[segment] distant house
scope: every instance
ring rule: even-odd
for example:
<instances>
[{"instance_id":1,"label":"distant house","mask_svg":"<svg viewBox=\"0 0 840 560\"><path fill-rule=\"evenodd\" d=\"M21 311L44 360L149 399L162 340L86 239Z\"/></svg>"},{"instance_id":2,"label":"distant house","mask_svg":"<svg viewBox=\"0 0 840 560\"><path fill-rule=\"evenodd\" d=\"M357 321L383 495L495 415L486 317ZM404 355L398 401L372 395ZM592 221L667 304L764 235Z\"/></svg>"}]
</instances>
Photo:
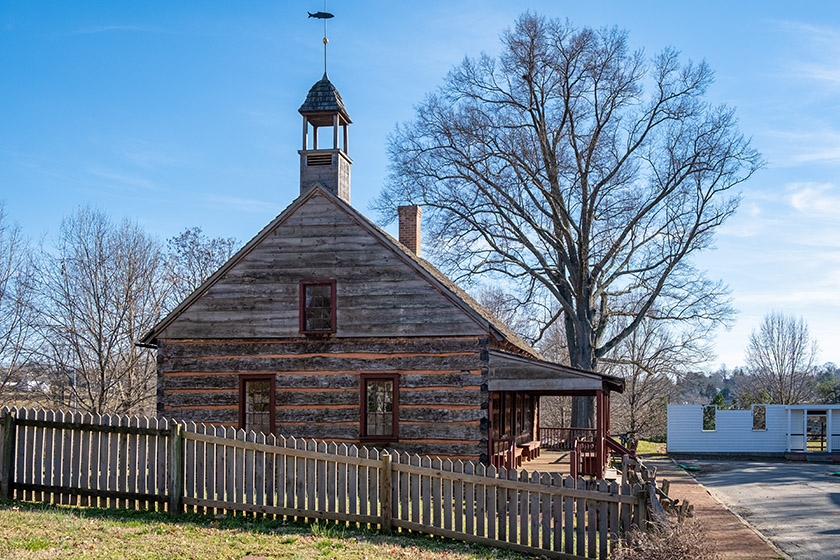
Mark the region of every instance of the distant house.
<instances>
[{"instance_id":1,"label":"distant house","mask_svg":"<svg viewBox=\"0 0 840 560\"><path fill-rule=\"evenodd\" d=\"M668 451L676 453L761 455L806 458L831 457L840 462L840 405L775 405L755 404L748 410L721 410L713 405L668 405L667 432Z\"/></svg>"},{"instance_id":2,"label":"distant house","mask_svg":"<svg viewBox=\"0 0 840 560\"><path fill-rule=\"evenodd\" d=\"M299 111L303 117L303 141L300 153L300 195L222 267L143 338L142 343L158 347L158 413L169 417L295 436L374 445L415 453L509 463L538 454L540 395L590 395L598 397L599 437L607 433L609 392L624 388L620 379L550 363L433 266L420 257L420 207L400 207L399 241L392 238L350 205L349 116L336 89L326 75L312 87Z\"/></svg>"}]
</instances>

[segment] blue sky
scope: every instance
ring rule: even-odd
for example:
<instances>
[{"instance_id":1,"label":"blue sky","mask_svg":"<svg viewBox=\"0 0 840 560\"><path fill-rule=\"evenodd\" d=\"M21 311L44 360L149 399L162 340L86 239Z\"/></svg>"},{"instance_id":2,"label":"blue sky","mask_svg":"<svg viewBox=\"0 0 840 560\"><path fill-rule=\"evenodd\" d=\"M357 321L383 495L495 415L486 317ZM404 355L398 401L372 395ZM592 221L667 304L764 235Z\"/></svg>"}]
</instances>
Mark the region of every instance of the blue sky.
<instances>
[{"instance_id":1,"label":"blue sky","mask_svg":"<svg viewBox=\"0 0 840 560\"><path fill-rule=\"evenodd\" d=\"M198 1L142 2L1 0L0 5L0 199L30 237L50 241L63 217L82 204L96 205L116 217L130 216L163 240L197 224L210 234L247 240L297 196L300 119L297 111L308 89L322 75L321 25L305 15L324 8L322 0L224 2ZM342 95L351 118L352 203L364 212L381 187L387 170L386 138L397 123L411 119L414 107L464 55L498 52L498 35L525 9L595 27L616 25L629 30L631 44L652 53L672 44L688 59L705 59L717 73L709 98L736 107L742 128L766 158L768 166L742 187L742 207L718 234L717 249L696 259L701 268L730 284L739 314L733 329L717 338L715 364L741 365L748 334L771 309L804 316L822 349L821 360L840 362L840 94L840 9L834 2L710 2L698 3L533 1L402 2L331 0L327 9L337 15L330 23L329 75Z\"/></svg>"}]
</instances>

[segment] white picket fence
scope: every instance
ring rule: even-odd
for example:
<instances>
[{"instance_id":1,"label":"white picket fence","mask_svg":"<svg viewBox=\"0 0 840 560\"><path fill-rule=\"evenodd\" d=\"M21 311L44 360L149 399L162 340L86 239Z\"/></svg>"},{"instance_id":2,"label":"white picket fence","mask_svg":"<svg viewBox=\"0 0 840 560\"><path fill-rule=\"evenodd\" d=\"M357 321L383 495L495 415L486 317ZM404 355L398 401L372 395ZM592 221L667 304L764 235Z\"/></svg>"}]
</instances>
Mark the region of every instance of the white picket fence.
<instances>
[{"instance_id":1,"label":"white picket fence","mask_svg":"<svg viewBox=\"0 0 840 560\"><path fill-rule=\"evenodd\" d=\"M500 469L475 462L424 457L330 442L278 437L221 427L159 419L6 408L1 410L2 434L0 441L0 497L86 506L238 514L244 512L306 520L321 520L419 532L557 558L607 558L633 527L645 527L649 505L656 488L577 479L556 474Z\"/></svg>"}]
</instances>

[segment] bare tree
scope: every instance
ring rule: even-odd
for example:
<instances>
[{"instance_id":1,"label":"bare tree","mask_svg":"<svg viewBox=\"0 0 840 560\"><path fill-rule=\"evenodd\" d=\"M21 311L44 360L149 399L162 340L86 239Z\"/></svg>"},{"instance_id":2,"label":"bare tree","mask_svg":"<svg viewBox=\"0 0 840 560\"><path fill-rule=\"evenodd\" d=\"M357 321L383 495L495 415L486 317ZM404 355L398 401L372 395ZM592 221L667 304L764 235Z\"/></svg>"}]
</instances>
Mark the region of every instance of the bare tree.
<instances>
[{"instance_id":1,"label":"bare tree","mask_svg":"<svg viewBox=\"0 0 840 560\"><path fill-rule=\"evenodd\" d=\"M689 372L694 370L713 357L706 342L711 325L706 322L697 323L687 322L672 324L645 318L636 329L616 346L611 353L603 358L602 366L606 373L625 378L625 391L611 400L613 426L616 432L625 432L636 438L661 437L667 432L665 422L668 401L677 393L677 382ZM615 328L622 328L620 323Z\"/></svg>"},{"instance_id":2,"label":"bare tree","mask_svg":"<svg viewBox=\"0 0 840 560\"><path fill-rule=\"evenodd\" d=\"M154 410L156 362L150 350L136 347L134 343L158 321L167 292L163 277L163 257L159 243L142 231L138 225L126 220L116 226L103 212L83 208L63 221L55 251L42 258L40 301L41 326L44 345L42 356L44 370L48 372L53 399L92 413L140 413Z\"/></svg>"},{"instance_id":3,"label":"bare tree","mask_svg":"<svg viewBox=\"0 0 840 560\"><path fill-rule=\"evenodd\" d=\"M4 395L9 385L19 380L20 372L28 365L34 343L33 310L34 264L30 245L22 236L18 225L9 222L4 206L0 203L0 395Z\"/></svg>"},{"instance_id":4,"label":"bare tree","mask_svg":"<svg viewBox=\"0 0 840 560\"><path fill-rule=\"evenodd\" d=\"M770 394L774 404L795 404L804 402L814 396L818 356L819 352L816 341L811 339L807 324L801 317L798 319L780 312L772 312L765 315L758 329L752 331L746 352L746 363L749 370L758 377Z\"/></svg>"},{"instance_id":5,"label":"bare tree","mask_svg":"<svg viewBox=\"0 0 840 560\"><path fill-rule=\"evenodd\" d=\"M200 227L193 227L168 240L167 268L171 285L170 301L167 307L171 309L181 302L203 283L210 276L224 264L234 253L238 245L238 241L234 238L211 238L204 234Z\"/></svg>"},{"instance_id":6,"label":"bare tree","mask_svg":"<svg viewBox=\"0 0 840 560\"><path fill-rule=\"evenodd\" d=\"M536 339L557 322L563 325L571 366L591 370L646 319L680 320L701 315L715 320L730 312L725 288L708 280L691 265L690 256L712 244L714 231L737 209L738 196L730 191L761 166L761 158L739 131L733 109L710 105L702 99L714 75L705 63L680 63L678 52L670 48L648 59L641 51L630 52L626 33L617 29L577 29L569 23L525 14L502 37L503 53L498 57L467 58L449 73L443 85L418 106L416 121L399 127L390 140L392 174L375 206L387 221L395 217L397 204L424 204L428 237L433 259L459 282L487 274L506 277L518 283L523 299L543 308ZM577 426L593 425L593 400L576 398L573 423ZM627 319L620 330L609 328L619 316Z\"/></svg>"}]
</instances>

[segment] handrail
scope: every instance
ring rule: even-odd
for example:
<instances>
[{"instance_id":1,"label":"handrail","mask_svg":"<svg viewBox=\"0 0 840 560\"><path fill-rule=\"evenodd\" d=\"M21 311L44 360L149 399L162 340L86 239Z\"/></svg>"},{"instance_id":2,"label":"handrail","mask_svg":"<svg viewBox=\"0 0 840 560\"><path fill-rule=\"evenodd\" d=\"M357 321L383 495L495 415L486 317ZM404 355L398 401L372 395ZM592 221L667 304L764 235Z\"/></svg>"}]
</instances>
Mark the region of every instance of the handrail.
<instances>
[{"instance_id":1,"label":"handrail","mask_svg":"<svg viewBox=\"0 0 840 560\"><path fill-rule=\"evenodd\" d=\"M606 445L609 450L622 455L627 455L631 457L635 458L636 452L629 449L622 445L614 439L609 435L605 435L605 441Z\"/></svg>"}]
</instances>

